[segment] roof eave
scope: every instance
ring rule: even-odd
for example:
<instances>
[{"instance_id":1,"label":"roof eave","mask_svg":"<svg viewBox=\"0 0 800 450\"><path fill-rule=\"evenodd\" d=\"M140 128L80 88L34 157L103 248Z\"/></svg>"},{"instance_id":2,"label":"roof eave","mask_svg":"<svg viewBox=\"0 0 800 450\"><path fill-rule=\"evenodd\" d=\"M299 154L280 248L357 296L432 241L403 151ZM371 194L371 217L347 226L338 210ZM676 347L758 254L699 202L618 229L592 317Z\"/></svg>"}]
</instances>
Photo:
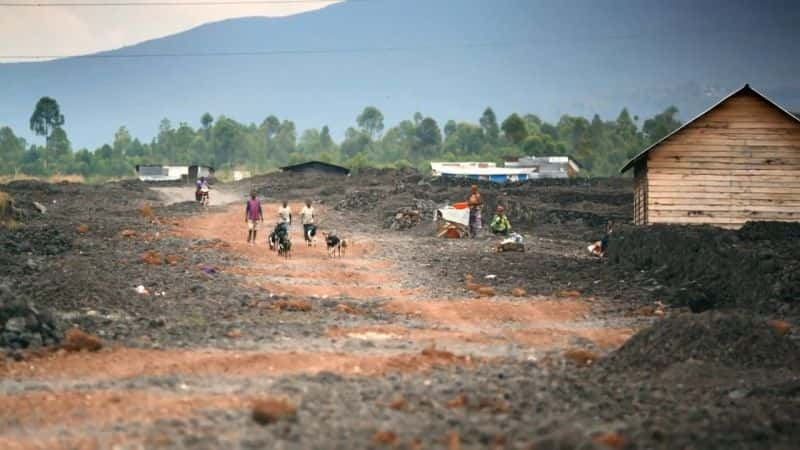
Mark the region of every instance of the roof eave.
<instances>
[{"instance_id":1,"label":"roof eave","mask_svg":"<svg viewBox=\"0 0 800 450\"><path fill-rule=\"evenodd\" d=\"M744 87L734 91L729 94L669 134L639 153L630 160L620 169L620 173L624 173L632 167L644 157L653 149L665 141L705 115L733 96L747 90L751 91L799 123L800 119L789 111L757 90L749 86L749 84L745 84Z\"/></svg>"}]
</instances>

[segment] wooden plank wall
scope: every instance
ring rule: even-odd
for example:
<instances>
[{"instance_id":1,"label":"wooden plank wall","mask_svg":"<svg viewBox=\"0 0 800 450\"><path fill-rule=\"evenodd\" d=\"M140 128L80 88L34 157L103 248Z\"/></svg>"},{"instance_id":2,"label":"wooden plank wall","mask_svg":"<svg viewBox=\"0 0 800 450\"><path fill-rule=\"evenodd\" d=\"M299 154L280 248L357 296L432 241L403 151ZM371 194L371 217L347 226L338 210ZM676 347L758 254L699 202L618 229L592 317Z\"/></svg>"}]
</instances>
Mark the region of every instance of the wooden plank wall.
<instances>
[{"instance_id":1,"label":"wooden plank wall","mask_svg":"<svg viewBox=\"0 0 800 450\"><path fill-rule=\"evenodd\" d=\"M634 225L647 225L647 170L646 165L638 162L634 168Z\"/></svg>"},{"instance_id":2,"label":"wooden plank wall","mask_svg":"<svg viewBox=\"0 0 800 450\"><path fill-rule=\"evenodd\" d=\"M745 91L732 97L652 150L648 155L647 170L647 223L703 223L735 229L750 220L800 221L800 124L761 98Z\"/></svg>"}]
</instances>

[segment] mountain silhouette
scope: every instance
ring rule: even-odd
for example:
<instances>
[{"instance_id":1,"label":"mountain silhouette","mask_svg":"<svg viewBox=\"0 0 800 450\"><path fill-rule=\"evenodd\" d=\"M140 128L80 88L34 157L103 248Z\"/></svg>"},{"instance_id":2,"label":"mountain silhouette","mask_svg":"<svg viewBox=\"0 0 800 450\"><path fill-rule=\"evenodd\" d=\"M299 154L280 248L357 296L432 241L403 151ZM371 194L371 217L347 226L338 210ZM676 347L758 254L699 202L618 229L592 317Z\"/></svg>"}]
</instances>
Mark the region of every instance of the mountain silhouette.
<instances>
[{"instance_id":1,"label":"mountain silhouette","mask_svg":"<svg viewBox=\"0 0 800 450\"><path fill-rule=\"evenodd\" d=\"M341 137L365 105L374 105L384 113L388 127L418 111L443 123L449 119L477 122L485 106L492 106L501 120L512 112L535 113L552 122L564 113L613 119L624 106L644 119L674 103L685 120L711 104L727 92L748 82L789 109L800 109L800 59L796 58L800 4L794 1L702 0L449 0L366 0L341 3L311 12L280 18L241 18L206 24L185 32L94 55L50 61L0 64L0 123L30 138L27 123L37 99L45 94L58 100L66 117L65 127L75 147L94 147L112 140L115 129L125 124L137 138L152 139L162 118L198 126L201 114L225 115L240 121L260 123L269 114L295 121L299 130L330 125L335 137Z\"/></svg>"}]
</instances>

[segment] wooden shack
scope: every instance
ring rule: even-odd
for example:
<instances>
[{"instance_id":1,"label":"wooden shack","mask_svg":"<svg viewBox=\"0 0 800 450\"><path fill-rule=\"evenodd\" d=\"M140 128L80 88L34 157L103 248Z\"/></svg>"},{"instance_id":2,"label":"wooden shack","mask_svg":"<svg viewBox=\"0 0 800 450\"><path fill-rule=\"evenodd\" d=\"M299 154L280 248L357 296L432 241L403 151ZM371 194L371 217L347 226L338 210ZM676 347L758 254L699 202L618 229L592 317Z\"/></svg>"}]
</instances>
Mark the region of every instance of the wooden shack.
<instances>
[{"instance_id":1,"label":"wooden shack","mask_svg":"<svg viewBox=\"0 0 800 450\"><path fill-rule=\"evenodd\" d=\"M683 224L705 224L728 228L738 228L748 221L800 221L800 119L746 84L672 133L643 151L626 164L621 171L634 170L634 222L639 225L660 223Z\"/></svg>"}]
</instances>

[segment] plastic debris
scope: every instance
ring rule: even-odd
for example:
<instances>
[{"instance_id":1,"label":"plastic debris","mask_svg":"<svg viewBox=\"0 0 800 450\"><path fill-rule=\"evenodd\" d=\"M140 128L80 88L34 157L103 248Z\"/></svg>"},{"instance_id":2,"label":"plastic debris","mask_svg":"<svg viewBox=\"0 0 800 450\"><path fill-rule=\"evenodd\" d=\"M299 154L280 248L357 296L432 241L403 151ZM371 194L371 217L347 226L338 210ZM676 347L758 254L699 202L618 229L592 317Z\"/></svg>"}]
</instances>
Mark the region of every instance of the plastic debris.
<instances>
[{"instance_id":1,"label":"plastic debris","mask_svg":"<svg viewBox=\"0 0 800 450\"><path fill-rule=\"evenodd\" d=\"M40 213L44 214L47 212L47 208L42 204L36 201L33 201L33 203L36 208Z\"/></svg>"},{"instance_id":2,"label":"plastic debris","mask_svg":"<svg viewBox=\"0 0 800 450\"><path fill-rule=\"evenodd\" d=\"M149 294L149 291L142 285L140 285L135 288L135 289L138 294L147 295Z\"/></svg>"}]
</instances>

